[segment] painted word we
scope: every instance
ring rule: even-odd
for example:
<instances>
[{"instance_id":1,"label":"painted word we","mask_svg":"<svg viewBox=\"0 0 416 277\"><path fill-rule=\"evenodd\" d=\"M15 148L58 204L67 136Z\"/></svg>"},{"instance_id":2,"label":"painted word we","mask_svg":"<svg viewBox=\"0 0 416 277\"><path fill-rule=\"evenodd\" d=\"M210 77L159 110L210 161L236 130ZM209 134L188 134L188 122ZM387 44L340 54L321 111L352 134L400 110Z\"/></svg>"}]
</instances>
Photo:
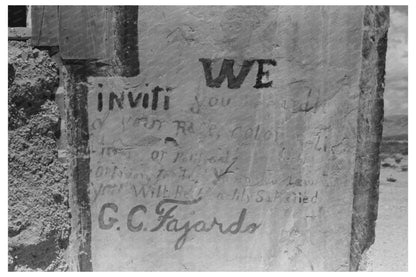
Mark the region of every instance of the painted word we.
<instances>
[{"instance_id":1,"label":"painted word we","mask_svg":"<svg viewBox=\"0 0 416 277\"><path fill-rule=\"evenodd\" d=\"M272 59L265 59L245 60L242 65L240 71L236 77L233 72L234 60L230 59L224 59L218 76L214 79L212 75L212 60L208 59L202 58L198 60L202 63L205 75L206 83L207 87L217 88L221 87L226 77L228 81L228 88L233 89L238 89L244 81L251 69L254 63L257 62L258 64L258 69L256 81L255 85L253 87L257 89L263 88L267 88L272 86L272 81L264 83L262 81L263 76L269 77L269 71L264 71L264 64L276 66L276 61Z\"/></svg>"}]
</instances>

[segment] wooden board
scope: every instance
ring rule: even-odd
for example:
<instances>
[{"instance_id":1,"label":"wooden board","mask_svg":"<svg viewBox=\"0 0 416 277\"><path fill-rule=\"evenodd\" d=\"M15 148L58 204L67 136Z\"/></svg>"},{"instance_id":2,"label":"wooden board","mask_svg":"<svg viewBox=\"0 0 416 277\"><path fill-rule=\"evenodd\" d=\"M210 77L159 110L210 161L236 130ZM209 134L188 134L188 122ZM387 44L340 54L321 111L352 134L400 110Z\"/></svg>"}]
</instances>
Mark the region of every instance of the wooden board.
<instances>
[{"instance_id":1,"label":"wooden board","mask_svg":"<svg viewBox=\"0 0 416 277\"><path fill-rule=\"evenodd\" d=\"M110 58L113 50L113 39L111 35L113 23L112 18L113 14L109 6L59 6L59 43L62 59L78 59L83 60L90 59L106 59Z\"/></svg>"},{"instance_id":2,"label":"wooden board","mask_svg":"<svg viewBox=\"0 0 416 277\"><path fill-rule=\"evenodd\" d=\"M59 38L58 29L59 24L58 19L58 6L31 6L32 30L32 45L37 46L59 46L58 36Z\"/></svg>"}]
</instances>

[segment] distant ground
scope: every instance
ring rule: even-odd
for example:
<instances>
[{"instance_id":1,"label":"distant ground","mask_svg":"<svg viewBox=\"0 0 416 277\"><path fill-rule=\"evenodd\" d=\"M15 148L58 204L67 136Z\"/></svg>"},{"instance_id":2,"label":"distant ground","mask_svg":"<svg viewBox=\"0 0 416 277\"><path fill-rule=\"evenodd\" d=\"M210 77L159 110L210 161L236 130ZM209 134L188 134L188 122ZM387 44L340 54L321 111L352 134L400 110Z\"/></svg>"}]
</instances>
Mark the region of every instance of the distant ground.
<instances>
[{"instance_id":1,"label":"distant ground","mask_svg":"<svg viewBox=\"0 0 416 277\"><path fill-rule=\"evenodd\" d=\"M403 155L407 155L408 147L407 149L408 133L408 115L392 115L394 116L389 116L384 119L383 128L382 157L385 158L390 155L399 153Z\"/></svg>"},{"instance_id":2,"label":"distant ground","mask_svg":"<svg viewBox=\"0 0 416 277\"><path fill-rule=\"evenodd\" d=\"M368 252L362 264L362 270L371 271L408 271L408 163L407 148L408 128L407 115L398 115L386 117L383 127L383 142L381 152L382 159L380 177L378 218L376 225L376 233L375 242Z\"/></svg>"}]
</instances>

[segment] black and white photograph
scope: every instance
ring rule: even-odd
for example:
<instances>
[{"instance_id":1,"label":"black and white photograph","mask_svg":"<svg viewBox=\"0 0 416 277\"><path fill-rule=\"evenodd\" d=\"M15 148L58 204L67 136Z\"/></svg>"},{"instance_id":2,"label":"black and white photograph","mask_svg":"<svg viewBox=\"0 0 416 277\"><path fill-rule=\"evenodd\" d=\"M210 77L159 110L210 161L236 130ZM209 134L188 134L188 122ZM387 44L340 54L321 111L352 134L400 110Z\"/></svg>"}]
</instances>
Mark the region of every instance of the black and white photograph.
<instances>
[{"instance_id":1,"label":"black and white photograph","mask_svg":"<svg viewBox=\"0 0 416 277\"><path fill-rule=\"evenodd\" d=\"M7 113L7 151L8 161L3 176L7 176L7 238L8 272L356 272L409 272L409 257L408 154L408 3L346 5L275 3L191 3L185 4L149 2L64 4L52 1L43 5L7 4L8 34L7 44L8 76Z\"/></svg>"}]
</instances>

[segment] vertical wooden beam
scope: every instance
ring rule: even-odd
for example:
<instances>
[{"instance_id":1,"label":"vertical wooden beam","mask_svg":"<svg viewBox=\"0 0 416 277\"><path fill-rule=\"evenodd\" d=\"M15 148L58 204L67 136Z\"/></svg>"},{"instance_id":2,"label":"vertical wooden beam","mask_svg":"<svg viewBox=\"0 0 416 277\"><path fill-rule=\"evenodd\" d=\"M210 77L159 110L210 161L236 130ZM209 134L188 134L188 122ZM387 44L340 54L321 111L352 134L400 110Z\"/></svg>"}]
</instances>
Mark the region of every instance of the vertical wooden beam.
<instances>
[{"instance_id":1,"label":"vertical wooden beam","mask_svg":"<svg viewBox=\"0 0 416 277\"><path fill-rule=\"evenodd\" d=\"M69 263L72 270L77 271L92 271L91 252L91 228L90 205L89 197L88 193L90 169L89 164L89 150L88 141L89 141L87 104L88 94L88 88L86 84L87 77L85 68L85 65L67 65L68 74L66 83L67 99L66 107L67 111L67 128L69 152L69 176L72 222L70 249L71 262Z\"/></svg>"},{"instance_id":2,"label":"vertical wooden beam","mask_svg":"<svg viewBox=\"0 0 416 277\"><path fill-rule=\"evenodd\" d=\"M116 66L119 70L116 75L129 77L138 75L140 72L138 54L138 31L137 27L138 15L138 6L114 6L115 22L115 35L116 39L114 43Z\"/></svg>"},{"instance_id":3,"label":"vertical wooden beam","mask_svg":"<svg viewBox=\"0 0 416 277\"><path fill-rule=\"evenodd\" d=\"M374 242L375 236L375 223L377 218L379 187L380 160L379 155L382 135L383 111L383 101L385 66L385 59L387 48L387 34L389 23L389 7L366 7L363 23L364 29L362 43L362 68L360 80L360 90L357 135L356 165L354 174L353 191L354 195L353 200L352 228L351 235L350 266L350 270L354 271L358 270L363 252L367 250Z\"/></svg>"},{"instance_id":4,"label":"vertical wooden beam","mask_svg":"<svg viewBox=\"0 0 416 277\"><path fill-rule=\"evenodd\" d=\"M111 7L105 6L59 6L59 43L61 55L63 59L82 60L110 60L112 56L113 41L114 35L106 30L113 30L114 26L113 20L114 14Z\"/></svg>"},{"instance_id":5,"label":"vertical wooden beam","mask_svg":"<svg viewBox=\"0 0 416 277\"><path fill-rule=\"evenodd\" d=\"M37 6L33 5L35 6L31 6L31 14L32 36L32 46L45 46L47 47L58 46L58 6Z\"/></svg>"}]
</instances>

